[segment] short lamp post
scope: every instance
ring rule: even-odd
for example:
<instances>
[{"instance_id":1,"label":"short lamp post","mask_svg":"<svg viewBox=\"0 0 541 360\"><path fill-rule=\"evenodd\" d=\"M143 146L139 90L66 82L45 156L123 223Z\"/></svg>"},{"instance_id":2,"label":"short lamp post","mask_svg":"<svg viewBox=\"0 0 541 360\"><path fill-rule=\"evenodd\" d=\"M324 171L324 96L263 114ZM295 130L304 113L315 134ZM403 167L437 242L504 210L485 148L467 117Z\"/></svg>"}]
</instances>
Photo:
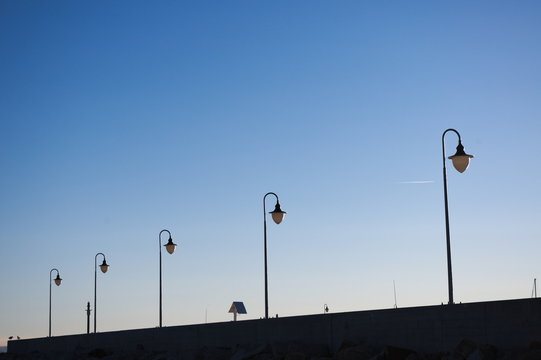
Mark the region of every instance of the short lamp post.
<instances>
[{"instance_id":1,"label":"short lamp post","mask_svg":"<svg viewBox=\"0 0 541 360\"><path fill-rule=\"evenodd\" d=\"M106 273L108 270L109 266L106 261L105 255L100 252L95 255L95 266L94 297L94 333L96 333L97 313L97 300L96 302L97 296L97 267L98 267L97 263L97 259L100 254L103 258L103 263L99 266L102 273Z\"/></svg>"},{"instance_id":2,"label":"short lamp post","mask_svg":"<svg viewBox=\"0 0 541 360\"><path fill-rule=\"evenodd\" d=\"M446 237L447 257L448 279L448 284L449 304L454 304L453 293L452 267L451 262L450 228L449 221L448 199L447 186L445 144L444 140L447 133L451 131L455 133L458 137L458 145L456 148L456 153L448 158L452 160L454 168L459 172L462 173L468 168L469 162L473 155L466 154L463 146L461 142L461 137L458 131L454 129L448 129L443 132L442 139L443 167L444 196L445 208Z\"/></svg>"},{"instance_id":3,"label":"short lamp post","mask_svg":"<svg viewBox=\"0 0 541 360\"><path fill-rule=\"evenodd\" d=\"M52 281L53 283L52 275L53 271L56 271L56 277L54 281L57 286L60 286L62 280L59 275L59 271L55 268L54 268L50 270L49 299L49 331L48 336L51 337L51 316L52 310L51 312L52 306L51 307L52 300Z\"/></svg>"},{"instance_id":4,"label":"short lamp post","mask_svg":"<svg viewBox=\"0 0 541 360\"><path fill-rule=\"evenodd\" d=\"M268 319L268 285L267 262L267 228L266 219L267 215L266 210L266 198L268 195L272 195L276 197L276 202L275 209L269 213L271 214L273 220L276 224L280 224L285 216L286 212L281 210L278 196L274 192L270 192L265 194L263 198L264 225L264 264L265 286L265 319Z\"/></svg>"},{"instance_id":5,"label":"short lamp post","mask_svg":"<svg viewBox=\"0 0 541 360\"><path fill-rule=\"evenodd\" d=\"M175 250L177 245L173 243L170 231L165 229L160 231L159 236L159 327L162 327L162 243L161 236L163 232L167 232L169 236L167 244L163 245L166 249L169 254L173 254Z\"/></svg>"}]
</instances>

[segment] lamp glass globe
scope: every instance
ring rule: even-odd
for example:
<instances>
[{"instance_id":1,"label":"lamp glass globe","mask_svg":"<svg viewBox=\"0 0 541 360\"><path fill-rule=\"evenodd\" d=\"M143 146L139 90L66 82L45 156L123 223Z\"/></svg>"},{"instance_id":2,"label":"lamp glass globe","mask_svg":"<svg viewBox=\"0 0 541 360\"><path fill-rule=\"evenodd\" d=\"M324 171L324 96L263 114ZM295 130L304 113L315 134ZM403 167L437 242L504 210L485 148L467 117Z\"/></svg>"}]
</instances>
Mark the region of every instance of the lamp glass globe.
<instances>
[{"instance_id":1,"label":"lamp glass globe","mask_svg":"<svg viewBox=\"0 0 541 360\"><path fill-rule=\"evenodd\" d=\"M104 264L103 262L101 266L100 264L100 270L103 272L101 273L106 273L108 271L109 265L104 262Z\"/></svg>"},{"instance_id":2,"label":"lamp glass globe","mask_svg":"<svg viewBox=\"0 0 541 360\"><path fill-rule=\"evenodd\" d=\"M468 168L470 160L471 155L456 155L450 157L453 163L453 165L458 172L462 173Z\"/></svg>"},{"instance_id":3,"label":"lamp glass globe","mask_svg":"<svg viewBox=\"0 0 541 360\"><path fill-rule=\"evenodd\" d=\"M171 237L166 245L164 245L164 246L169 254L173 254L177 245L173 243Z\"/></svg>"},{"instance_id":4,"label":"lamp glass globe","mask_svg":"<svg viewBox=\"0 0 541 360\"><path fill-rule=\"evenodd\" d=\"M276 224L280 224L283 220L286 213L282 211L278 212L276 211L272 211L271 214L273 220Z\"/></svg>"}]
</instances>

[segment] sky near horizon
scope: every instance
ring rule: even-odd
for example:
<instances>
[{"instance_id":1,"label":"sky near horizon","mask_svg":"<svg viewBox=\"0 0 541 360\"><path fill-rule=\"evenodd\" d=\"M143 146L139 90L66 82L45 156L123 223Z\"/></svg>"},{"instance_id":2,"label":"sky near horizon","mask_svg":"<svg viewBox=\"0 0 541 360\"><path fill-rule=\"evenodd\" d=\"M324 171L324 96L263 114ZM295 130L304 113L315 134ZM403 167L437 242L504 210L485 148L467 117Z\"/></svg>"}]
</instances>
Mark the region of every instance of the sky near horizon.
<instances>
[{"instance_id":1,"label":"sky near horizon","mask_svg":"<svg viewBox=\"0 0 541 360\"><path fill-rule=\"evenodd\" d=\"M168 228L178 246L174 255L163 254L163 305L165 326L232 320L228 309L232 301L244 301L248 312L238 319L256 319L264 316L262 199L265 192L276 192L287 215L280 225L268 222L269 313L285 316L321 313L325 303L334 312L394 307L393 280L399 307L447 303L447 277L442 172L441 135L446 128L458 129L467 152L475 156L466 172L458 174L448 162L448 176L455 303L530 297L534 278L541 275L540 135L541 125L541 3L534 1L184 1L3 1L0 7L0 347L9 336L34 337L48 336L49 270L59 268L63 284L52 289L53 336L86 332L85 304L94 300L94 254L104 252L111 269L98 277L98 332L158 326L158 232ZM453 155L458 139L450 132L446 137L446 155ZM268 197L267 210L273 209L274 200Z\"/></svg>"}]
</instances>

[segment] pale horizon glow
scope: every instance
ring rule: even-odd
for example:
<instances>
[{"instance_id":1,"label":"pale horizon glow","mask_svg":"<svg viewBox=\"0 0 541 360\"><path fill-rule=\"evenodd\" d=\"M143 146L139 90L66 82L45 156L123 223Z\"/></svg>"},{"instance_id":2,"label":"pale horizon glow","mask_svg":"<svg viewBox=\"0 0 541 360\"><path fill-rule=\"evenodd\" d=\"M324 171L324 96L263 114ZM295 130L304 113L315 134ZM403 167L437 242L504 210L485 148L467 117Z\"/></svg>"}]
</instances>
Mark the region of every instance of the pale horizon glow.
<instances>
[{"instance_id":1,"label":"pale horizon glow","mask_svg":"<svg viewBox=\"0 0 541 360\"><path fill-rule=\"evenodd\" d=\"M447 168L455 303L528 298L539 269L541 213L538 156L541 151L541 67L541 3L535 1L507 2L403 2L315 1L229 2L118 1L107 3L61 0L52 2L4 0L0 12L0 224L0 346L9 336L42 337L48 334L49 270L57 267L63 283L52 288L52 336L86 333L86 302L93 303L95 254L102 250L113 267L97 281L98 331L158 327L159 269L158 232L167 228L177 244L174 255L163 254L163 325L170 326L232 320L228 310L232 301L243 301L248 311L239 321L264 317L263 195L274 191L287 215L278 226L267 213L269 290L269 315L281 317L322 313L326 303L332 313L394 307L394 280L400 307L435 305L448 302L441 141L445 129L457 129L467 152L475 155L465 173L458 173L447 159ZM447 155L454 153L459 139L454 134L445 138ZM429 186L397 186L401 184L433 184ZM268 202L266 212L273 210L274 200Z\"/></svg>"}]
</instances>

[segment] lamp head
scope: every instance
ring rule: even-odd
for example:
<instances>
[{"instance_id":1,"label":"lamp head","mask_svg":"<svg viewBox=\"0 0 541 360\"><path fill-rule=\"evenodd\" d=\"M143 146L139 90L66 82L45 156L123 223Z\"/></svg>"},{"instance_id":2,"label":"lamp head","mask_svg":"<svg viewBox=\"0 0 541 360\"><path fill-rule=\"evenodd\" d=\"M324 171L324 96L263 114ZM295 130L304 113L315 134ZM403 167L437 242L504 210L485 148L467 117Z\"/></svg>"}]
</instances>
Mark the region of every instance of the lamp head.
<instances>
[{"instance_id":1,"label":"lamp head","mask_svg":"<svg viewBox=\"0 0 541 360\"><path fill-rule=\"evenodd\" d=\"M460 141L459 142L459 143L456 149L457 149L456 153L454 155L447 157L452 160L453 164L453 165L458 172L462 173L468 168L470 159L474 157L473 155L466 154L464 150L464 148Z\"/></svg>"},{"instance_id":2,"label":"lamp head","mask_svg":"<svg viewBox=\"0 0 541 360\"><path fill-rule=\"evenodd\" d=\"M177 245L173 243L171 236L170 238L169 236L168 243L165 245L164 246L169 254L173 254Z\"/></svg>"},{"instance_id":3,"label":"lamp head","mask_svg":"<svg viewBox=\"0 0 541 360\"><path fill-rule=\"evenodd\" d=\"M60 286L62 281L62 280L57 272L57 276L54 280L55 284L58 286Z\"/></svg>"},{"instance_id":4,"label":"lamp head","mask_svg":"<svg viewBox=\"0 0 541 360\"><path fill-rule=\"evenodd\" d=\"M101 273L106 273L108 270L109 266L106 262L105 257L104 259L101 265L100 266L100 270L103 272Z\"/></svg>"},{"instance_id":5,"label":"lamp head","mask_svg":"<svg viewBox=\"0 0 541 360\"><path fill-rule=\"evenodd\" d=\"M280 224L282 221L286 213L286 212L281 210L279 202L277 202L275 206L275 208L272 212L268 212L271 214L273 220L276 224Z\"/></svg>"}]
</instances>

